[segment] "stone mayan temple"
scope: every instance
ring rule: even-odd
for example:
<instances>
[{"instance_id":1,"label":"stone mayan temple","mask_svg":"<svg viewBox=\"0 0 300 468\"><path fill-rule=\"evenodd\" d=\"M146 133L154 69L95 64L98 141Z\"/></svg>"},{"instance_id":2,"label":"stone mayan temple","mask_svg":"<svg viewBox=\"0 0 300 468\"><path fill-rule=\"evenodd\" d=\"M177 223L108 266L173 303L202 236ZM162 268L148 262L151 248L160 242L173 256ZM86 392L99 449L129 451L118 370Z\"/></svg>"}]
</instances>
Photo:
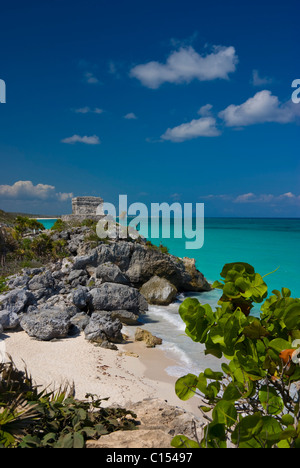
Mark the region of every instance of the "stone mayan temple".
<instances>
[{"instance_id":1,"label":"stone mayan temple","mask_svg":"<svg viewBox=\"0 0 300 468\"><path fill-rule=\"evenodd\" d=\"M77 197L72 199L72 215L66 215L62 216L62 220L67 222L74 221L82 221L86 219L90 219L99 220L104 215L97 214L97 209L99 214L101 211L101 205L103 205L103 199L99 197L93 197L87 196L85 197Z\"/></svg>"}]
</instances>

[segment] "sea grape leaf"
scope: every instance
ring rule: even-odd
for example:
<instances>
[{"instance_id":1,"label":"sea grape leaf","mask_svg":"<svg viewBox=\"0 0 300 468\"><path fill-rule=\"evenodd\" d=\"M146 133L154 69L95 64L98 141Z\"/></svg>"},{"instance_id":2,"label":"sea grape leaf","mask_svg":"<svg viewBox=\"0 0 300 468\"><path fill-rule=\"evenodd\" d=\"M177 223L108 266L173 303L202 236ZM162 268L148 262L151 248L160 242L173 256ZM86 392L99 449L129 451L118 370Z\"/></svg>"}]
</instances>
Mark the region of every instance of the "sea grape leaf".
<instances>
[{"instance_id":1,"label":"sea grape leaf","mask_svg":"<svg viewBox=\"0 0 300 468\"><path fill-rule=\"evenodd\" d=\"M187 298L181 305L179 309L179 313L186 326L185 333L195 342L203 342L210 326L214 321L213 311L209 305L202 306L197 299L191 298Z\"/></svg>"},{"instance_id":2,"label":"sea grape leaf","mask_svg":"<svg viewBox=\"0 0 300 468\"><path fill-rule=\"evenodd\" d=\"M287 307L283 320L288 330L296 329L300 329L300 303L294 303Z\"/></svg>"},{"instance_id":3,"label":"sea grape leaf","mask_svg":"<svg viewBox=\"0 0 300 468\"><path fill-rule=\"evenodd\" d=\"M267 336L269 333L261 324L260 320L256 319L254 319L252 323L244 328L243 332L246 337L257 340L261 338L262 337Z\"/></svg>"},{"instance_id":4,"label":"sea grape leaf","mask_svg":"<svg viewBox=\"0 0 300 468\"><path fill-rule=\"evenodd\" d=\"M238 441L245 442L253 439L253 437L258 435L261 431L263 427L263 421L262 416L259 412L249 416L244 417L237 425L234 430L232 434L232 440L236 445Z\"/></svg>"},{"instance_id":5,"label":"sea grape leaf","mask_svg":"<svg viewBox=\"0 0 300 468\"><path fill-rule=\"evenodd\" d=\"M277 338L269 342L269 348L274 351L278 356L283 350L287 349L290 349L291 347L291 343L281 338Z\"/></svg>"},{"instance_id":6,"label":"sea grape leaf","mask_svg":"<svg viewBox=\"0 0 300 468\"><path fill-rule=\"evenodd\" d=\"M216 405L213 410L212 415L214 423L224 424L228 427L230 427L237 423L237 411L234 405L231 401L221 400L216 404Z\"/></svg>"},{"instance_id":7,"label":"sea grape leaf","mask_svg":"<svg viewBox=\"0 0 300 468\"><path fill-rule=\"evenodd\" d=\"M171 446L175 448L199 448L199 444L195 441L190 439L186 436L182 435L176 435L171 442Z\"/></svg>"},{"instance_id":8,"label":"sea grape leaf","mask_svg":"<svg viewBox=\"0 0 300 468\"><path fill-rule=\"evenodd\" d=\"M207 368L206 370L205 368L204 375L205 377L212 380L222 380L223 378L223 374L222 372L218 372L214 371L209 368Z\"/></svg>"},{"instance_id":9,"label":"sea grape leaf","mask_svg":"<svg viewBox=\"0 0 300 468\"><path fill-rule=\"evenodd\" d=\"M274 388L274 387L269 386L266 385L262 386L259 392L259 399L263 407L267 412L270 415L276 415L280 414L283 410L284 408L284 404L282 398L279 396Z\"/></svg>"},{"instance_id":10,"label":"sea grape leaf","mask_svg":"<svg viewBox=\"0 0 300 468\"><path fill-rule=\"evenodd\" d=\"M231 263L225 264L222 270L221 275L224 279L227 275L230 270L235 270L241 272L239 273L244 272L248 274L253 275L255 272L254 268L249 264L247 263L241 262L237 262L235 263Z\"/></svg>"},{"instance_id":11,"label":"sea grape leaf","mask_svg":"<svg viewBox=\"0 0 300 468\"><path fill-rule=\"evenodd\" d=\"M198 377L192 374L186 374L188 375L182 377L178 379L175 385L175 390L176 394L181 400L186 401L193 397L195 395L195 391L198 383Z\"/></svg>"}]
</instances>

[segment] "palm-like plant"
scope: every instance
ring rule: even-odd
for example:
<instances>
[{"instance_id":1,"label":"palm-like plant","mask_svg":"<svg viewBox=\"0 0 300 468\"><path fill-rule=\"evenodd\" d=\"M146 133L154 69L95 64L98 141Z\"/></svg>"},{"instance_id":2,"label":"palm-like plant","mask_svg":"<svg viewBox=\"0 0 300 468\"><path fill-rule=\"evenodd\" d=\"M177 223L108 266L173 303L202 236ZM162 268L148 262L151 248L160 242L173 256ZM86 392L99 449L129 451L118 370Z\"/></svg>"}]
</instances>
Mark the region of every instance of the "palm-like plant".
<instances>
[{"instance_id":1,"label":"palm-like plant","mask_svg":"<svg viewBox=\"0 0 300 468\"><path fill-rule=\"evenodd\" d=\"M37 388L33 385L31 377L28 376L27 372L21 372L15 369L14 364L10 358L9 362L0 363L0 446L9 447L15 447L27 433L27 429L36 421L39 416L37 409L37 405L29 396L37 393Z\"/></svg>"}]
</instances>

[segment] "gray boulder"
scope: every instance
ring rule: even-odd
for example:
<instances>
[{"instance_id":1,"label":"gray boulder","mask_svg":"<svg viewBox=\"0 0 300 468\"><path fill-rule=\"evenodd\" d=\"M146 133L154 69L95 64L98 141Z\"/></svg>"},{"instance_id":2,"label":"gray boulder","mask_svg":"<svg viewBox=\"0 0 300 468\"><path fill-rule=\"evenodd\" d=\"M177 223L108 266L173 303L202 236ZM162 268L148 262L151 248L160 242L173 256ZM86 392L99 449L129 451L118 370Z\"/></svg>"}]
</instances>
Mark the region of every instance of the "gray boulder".
<instances>
[{"instance_id":1,"label":"gray boulder","mask_svg":"<svg viewBox=\"0 0 300 468\"><path fill-rule=\"evenodd\" d=\"M137 289L124 285L106 282L97 288L92 289L90 292L91 297L90 304L90 308L92 311L103 310L109 311L118 310L127 310L138 314L148 310L148 306L147 302Z\"/></svg>"},{"instance_id":2,"label":"gray boulder","mask_svg":"<svg viewBox=\"0 0 300 468\"><path fill-rule=\"evenodd\" d=\"M33 295L30 291L23 289L17 289L8 293L2 300L0 305L0 309L17 314L22 312L30 305L34 303L35 299Z\"/></svg>"},{"instance_id":3,"label":"gray boulder","mask_svg":"<svg viewBox=\"0 0 300 468\"><path fill-rule=\"evenodd\" d=\"M88 266L97 266L97 264L98 254L96 249L93 249L89 254L75 257L74 260L72 268L75 270L82 270L86 268Z\"/></svg>"},{"instance_id":4,"label":"gray boulder","mask_svg":"<svg viewBox=\"0 0 300 468\"><path fill-rule=\"evenodd\" d=\"M157 276L153 276L148 282L144 284L140 290L141 293L145 298L149 304L160 305L168 305L174 301L177 295L177 288L166 279Z\"/></svg>"},{"instance_id":5,"label":"gray boulder","mask_svg":"<svg viewBox=\"0 0 300 468\"><path fill-rule=\"evenodd\" d=\"M67 283L69 283L72 287L76 287L80 285L84 285L86 284L88 279L88 275L86 271L84 270L74 270L68 275L67 279Z\"/></svg>"},{"instance_id":6,"label":"gray boulder","mask_svg":"<svg viewBox=\"0 0 300 468\"><path fill-rule=\"evenodd\" d=\"M108 244L103 244L98 247L97 250L98 257L97 258L98 266L105 263L110 262L118 266L120 270L124 272L129 268L131 255L134 249L134 244L130 242L123 241L119 241L114 243Z\"/></svg>"},{"instance_id":7,"label":"gray boulder","mask_svg":"<svg viewBox=\"0 0 300 468\"><path fill-rule=\"evenodd\" d=\"M5 311L0 311L0 325L2 328L2 330L13 329L15 329L19 327L20 322L20 318L16 313L7 311L3 310Z\"/></svg>"},{"instance_id":8,"label":"gray boulder","mask_svg":"<svg viewBox=\"0 0 300 468\"><path fill-rule=\"evenodd\" d=\"M128 325L135 325L138 323L139 315L134 313L127 310L116 310L110 312L112 319L114 319L118 318L123 324Z\"/></svg>"},{"instance_id":9,"label":"gray boulder","mask_svg":"<svg viewBox=\"0 0 300 468\"><path fill-rule=\"evenodd\" d=\"M70 331L69 333L72 335L76 335L83 331L86 328L90 321L90 317L84 312L81 312L76 314L72 317L70 319L71 326Z\"/></svg>"},{"instance_id":10,"label":"gray boulder","mask_svg":"<svg viewBox=\"0 0 300 468\"><path fill-rule=\"evenodd\" d=\"M45 271L45 272L39 275L35 275L30 281L28 285L29 290L34 291L41 290L39 289L48 290L52 290L55 286L55 281L50 271Z\"/></svg>"},{"instance_id":11,"label":"gray boulder","mask_svg":"<svg viewBox=\"0 0 300 468\"><path fill-rule=\"evenodd\" d=\"M20 322L22 329L30 336L43 341L49 341L55 338L65 338L68 334L70 324L69 313L58 308L53 308L51 309L46 309L38 310L23 315Z\"/></svg>"},{"instance_id":12,"label":"gray boulder","mask_svg":"<svg viewBox=\"0 0 300 468\"><path fill-rule=\"evenodd\" d=\"M85 310L87 309L91 299L91 295L86 287L80 287L73 292L72 301L75 306L79 309L81 310Z\"/></svg>"},{"instance_id":13,"label":"gray boulder","mask_svg":"<svg viewBox=\"0 0 300 468\"><path fill-rule=\"evenodd\" d=\"M96 278L101 279L103 283L106 282L110 282L122 284L126 284L130 283L126 275L122 273L122 272L118 266L110 262L109 262L102 264L97 268L96 273Z\"/></svg>"},{"instance_id":14,"label":"gray boulder","mask_svg":"<svg viewBox=\"0 0 300 468\"><path fill-rule=\"evenodd\" d=\"M122 329L122 323L117 319L113 320L109 313L100 313L96 312L92 314L89 323L84 330L85 336L87 340L101 344L107 341L114 343L122 343L123 339L121 331Z\"/></svg>"},{"instance_id":15,"label":"gray boulder","mask_svg":"<svg viewBox=\"0 0 300 468\"><path fill-rule=\"evenodd\" d=\"M211 287L202 274L196 269L194 260L188 259L189 261L164 253L155 248L145 246L138 243L134 245L134 250L130 259L130 264L126 273L131 283L136 287L140 287L155 275L166 279L172 283L179 291L210 291Z\"/></svg>"}]
</instances>

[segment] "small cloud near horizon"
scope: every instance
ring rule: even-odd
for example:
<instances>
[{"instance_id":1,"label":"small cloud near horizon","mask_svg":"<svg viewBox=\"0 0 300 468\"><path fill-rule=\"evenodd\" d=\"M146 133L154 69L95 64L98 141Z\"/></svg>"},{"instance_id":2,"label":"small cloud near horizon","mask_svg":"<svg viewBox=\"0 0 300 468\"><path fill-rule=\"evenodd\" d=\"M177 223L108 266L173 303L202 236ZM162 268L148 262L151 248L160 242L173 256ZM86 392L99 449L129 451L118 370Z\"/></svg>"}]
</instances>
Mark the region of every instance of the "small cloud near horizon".
<instances>
[{"instance_id":1,"label":"small cloud near horizon","mask_svg":"<svg viewBox=\"0 0 300 468\"><path fill-rule=\"evenodd\" d=\"M252 192L241 194L240 195L224 194L218 194L214 195L212 194L200 197L201 199L208 200L219 200L228 201L237 204L276 204L284 202L284 203L295 204L300 205L300 195L296 195L291 192L284 193L279 195L271 194L256 194Z\"/></svg>"}]
</instances>

